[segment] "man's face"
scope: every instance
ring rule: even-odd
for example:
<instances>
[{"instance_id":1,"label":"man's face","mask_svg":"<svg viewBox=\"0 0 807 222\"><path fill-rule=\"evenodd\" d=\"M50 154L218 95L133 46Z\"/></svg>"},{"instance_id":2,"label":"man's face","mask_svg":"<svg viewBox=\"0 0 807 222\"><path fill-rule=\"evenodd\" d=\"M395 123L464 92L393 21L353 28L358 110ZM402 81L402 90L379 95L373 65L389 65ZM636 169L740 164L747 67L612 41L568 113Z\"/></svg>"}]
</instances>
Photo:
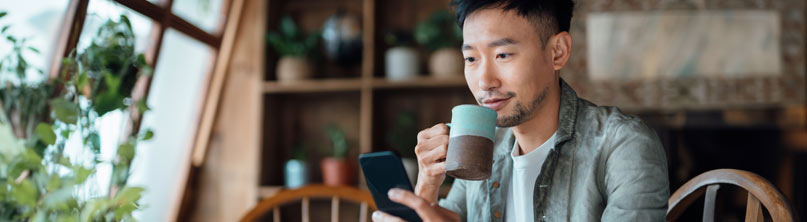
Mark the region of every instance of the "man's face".
<instances>
[{"instance_id":1,"label":"man's face","mask_svg":"<svg viewBox=\"0 0 807 222\"><path fill-rule=\"evenodd\" d=\"M534 117L535 113L541 106L555 80L554 69L552 63L552 53L544 48L538 33L545 30L536 30L536 26L525 18L518 15L512 10L506 11L499 9L480 9L467 17L463 26L463 44L462 51L465 58L465 77L469 87L480 105L488 107L496 111L498 115L497 125L503 127L509 127L518 125Z\"/></svg>"}]
</instances>

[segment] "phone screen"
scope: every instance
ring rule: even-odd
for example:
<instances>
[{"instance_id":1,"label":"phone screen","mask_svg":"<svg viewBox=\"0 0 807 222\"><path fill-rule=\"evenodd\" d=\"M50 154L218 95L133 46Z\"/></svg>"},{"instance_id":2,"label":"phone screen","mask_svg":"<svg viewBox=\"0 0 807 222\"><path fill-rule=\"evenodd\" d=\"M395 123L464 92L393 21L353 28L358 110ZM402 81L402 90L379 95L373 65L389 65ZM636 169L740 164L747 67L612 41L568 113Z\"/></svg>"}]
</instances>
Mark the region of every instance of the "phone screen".
<instances>
[{"instance_id":1,"label":"phone screen","mask_svg":"<svg viewBox=\"0 0 807 222\"><path fill-rule=\"evenodd\" d=\"M369 188L376 204L379 209L384 212L401 218L407 221L422 221L414 210L403 205L394 202L389 199L387 193L392 188L398 188L413 191L411 184L407 176L401 160L394 152L388 151L369 153L360 155L359 161Z\"/></svg>"}]
</instances>

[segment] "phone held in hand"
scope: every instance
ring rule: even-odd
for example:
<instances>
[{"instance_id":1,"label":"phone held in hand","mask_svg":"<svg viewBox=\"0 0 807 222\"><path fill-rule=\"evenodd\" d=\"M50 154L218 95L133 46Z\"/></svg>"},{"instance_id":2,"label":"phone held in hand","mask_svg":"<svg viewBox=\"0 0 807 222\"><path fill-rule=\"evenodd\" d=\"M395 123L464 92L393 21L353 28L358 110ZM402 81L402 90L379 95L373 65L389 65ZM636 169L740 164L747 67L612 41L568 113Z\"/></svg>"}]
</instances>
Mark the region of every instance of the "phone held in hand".
<instances>
[{"instance_id":1,"label":"phone held in hand","mask_svg":"<svg viewBox=\"0 0 807 222\"><path fill-rule=\"evenodd\" d=\"M412 186L407 176L400 157L392 151L384 151L380 152L361 154L359 160L362 169L369 189L379 210L398 217L407 221L422 221L414 210L403 205L389 200L387 193L392 188L398 188L413 191Z\"/></svg>"}]
</instances>

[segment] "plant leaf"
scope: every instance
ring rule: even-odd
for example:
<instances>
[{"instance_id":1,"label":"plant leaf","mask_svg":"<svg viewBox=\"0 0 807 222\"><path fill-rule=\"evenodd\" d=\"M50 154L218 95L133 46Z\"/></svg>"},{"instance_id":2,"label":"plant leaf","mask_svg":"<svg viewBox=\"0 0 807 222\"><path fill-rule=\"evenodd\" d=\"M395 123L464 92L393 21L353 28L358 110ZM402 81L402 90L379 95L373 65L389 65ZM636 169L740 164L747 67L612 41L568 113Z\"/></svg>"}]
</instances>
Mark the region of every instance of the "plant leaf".
<instances>
[{"instance_id":1,"label":"plant leaf","mask_svg":"<svg viewBox=\"0 0 807 222\"><path fill-rule=\"evenodd\" d=\"M9 192L10 199L15 201L21 205L27 206L29 208L33 208L36 204L38 193L35 186L30 179L24 179L18 184L11 183L11 188L12 192Z\"/></svg>"},{"instance_id":2,"label":"plant leaf","mask_svg":"<svg viewBox=\"0 0 807 222\"><path fill-rule=\"evenodd\" d=\"M285 16L281 18L281 20L279 26L281 32L286 39L297 39L300 33L298 32L300 32L292 18L289 16Z\"/></svg>"},{"instance_id":3,"label":"plant leaf","mask_svg":"<svg viewBox=\"0 0 807 222\"><path fill-rule=\"evenodd\" d=\"M135 151L134 148L133 144L126 142L128 143L121 144L118 149L117 153L120 158L127 161L127 162L131 160L134 156Z\"/></svg>"},{"instance_id":4,"label":"plant leaf","mask_svg":"<svg viewBox=\"0 0 807 222\"><path fill-rule=\"evenodd\" d=\"M150 110L150 106L149 108L146 101L146 98L143 98L138 101L136 105L137 105L138 112L142 115L145 112Z\"/></svg>"},{"instance_id":5,"label":"plant leaf","mask_svg":"<svg viewBox=\"0 0 807 222\"><path fill-rule=\"evenodd\" d=\"M0 18L1 18L7 15L7 12L5 11L0 11Z\"/></svg>"},{"instance_id":6,"label":"plant leaf","mask_svg":"<svg viewBox=\"0 0 807 222\"><path fill-rule=\"evenodd\" d=\"M56 135L53 131L53 129L51 125L44 123L40 123L36 126L35 131L36 133L44 143L48 145L52 145L55 144L56 139Z\"/></svg>"},{"instance_id":7,"label":"plant leaf","mask_svg":"<svg viewBox=\"0 0 807 222\"><path fill-rule=\"evenodd\" d=\"M89 202L85 203L80 215L80 221L87 222L96 221L96 218L100 218L100 213L102 213L109 208L109 200L104 198L98 198L87 201Z\"/></svg>"},{"instance_id":8,"label":"plant leaf","mask_svg":"<svg viewBox=\"0 0 807 222\"><path fill-rule=\"evenodd\" d=\"M76 124L79 114L79 107L74 103L63 98L57 98L52 100L51 100L50 104L54 114L57 119L65 123Z\"/></svg>"},{"instance_id":9,"label":"plant leaf","mask_svg":"<svg viewBox=\"0 0 807 222\"><path fill-rule=\"evenodd\" d=\"M113 200L113 204L120 205L134 203L140 199L142 195L142 193L145 189L141 187L125 187L120 191L118 192Z\"/></svg>"},{"instance_id":10,"label":"plant leaf","mask_svg":"<svg viewBox=\"0 0 807 222\"><path fill-rule=\"evenodd\" d=\"M112 111L119 108L124 107L123 98L114 91L107 91L97 96L93 102L94 109L98 114L99 117L102 116L108 112Z\"/></svg>"},{"instance_id":11,"label":"plant leaf","mask_svg":"<svg viewBox=\"0 0 807 222\"><path fill-rule=\"evenodd\" d=\"M154 134L152 130L151 129L147 129L143 135L142 139L140 140L146 141L152 139L152 138Z\"/></svg>"},{"instance_id":12,"label":"plant leaf","mask_svg":"<svg viewBox=\"0 0 807 222\"><path fill-rule=\"evenodd\" d=\"M90 168L87 168L78 166L74 166L73 169L75 176L76 180L75 183L77 184L81 184L86 181L87 178L92 174L94 170Z\"/></svg>"},{"instance_id":13,"label":"plant leaf","mask_svg":"<svg viewBox=\"0 0 807 222\"><path fill-rule=\"evenodd\" d=\"M4 33L6 32L9 27L10 29L10 25L5 25L1 30L0 28L0 33Z\"/></svg>"},{"instance_id":14,"label":"plant leaf","mask_svg":"<svg viewBox=\"0 0 807 222\"><path fill-rule=\"evenodd\" d=\"M48 180L46 187L46 191L50 192L55 190L61 186L61 178L56 174L51 174Z\"/></svg>"},{"instance_id":15,"label":"plant leaf","mask_svg":"<svg viewBox=\"0 0 807 222\"><path fill-rule=\"evenodd\" d=\"M37 49L30 46L26 47L31 51L36 52L34 53L40 54L40 51Z\"/></svg>"},{"instance_id":16,"label":"plant leaf","mask_svg":"<svg viewBox=\"0 0 807 222\"><path fill-rule=\"evenodd\" d=\"M100 143L100 137L97 132L94 131L90 133L89 134L86 138L88 144L93 152L98 153L100 153L100 148L101 150Z\"/></svg>"},{"instance_id":17,"label":"plant leaf","mask_svg":"<svg viewBox=\"0 0 807 222\"><path fill-rule=\"evenodd\" d=\"M50 210L57 211L62 210L66 211L71 209L71 204L74 200L72 194L74 187L66 187L46 194L43 199L43 207Z\"/></svg>"}]
</instances>

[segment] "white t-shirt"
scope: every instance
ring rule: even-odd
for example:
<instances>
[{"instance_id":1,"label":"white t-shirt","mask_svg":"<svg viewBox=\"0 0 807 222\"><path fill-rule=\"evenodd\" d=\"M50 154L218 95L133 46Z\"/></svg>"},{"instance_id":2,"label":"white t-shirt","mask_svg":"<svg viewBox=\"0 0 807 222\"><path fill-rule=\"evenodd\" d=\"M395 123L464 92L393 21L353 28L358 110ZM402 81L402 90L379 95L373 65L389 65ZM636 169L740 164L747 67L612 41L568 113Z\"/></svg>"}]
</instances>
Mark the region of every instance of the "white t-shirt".
<instances>
[{"instance_id":1,"label":"white t-shirt","mask_svg":"<svg viewBox=\"0 0 807 222\"><path fill-rule=\"evenodd\" d=\"M520 149L516 140L511 156L513 160L513 167L511 181L509 189L507 193L507 199L505 207L505 221L509 222L524 221L533 221L534 214L533 209L533 193L536 180L541 170L543 164L550 150L554 148L556 133L554 133L547 141L534 150L524 155L519 155Z\"/></svg>"}]
</instances>

